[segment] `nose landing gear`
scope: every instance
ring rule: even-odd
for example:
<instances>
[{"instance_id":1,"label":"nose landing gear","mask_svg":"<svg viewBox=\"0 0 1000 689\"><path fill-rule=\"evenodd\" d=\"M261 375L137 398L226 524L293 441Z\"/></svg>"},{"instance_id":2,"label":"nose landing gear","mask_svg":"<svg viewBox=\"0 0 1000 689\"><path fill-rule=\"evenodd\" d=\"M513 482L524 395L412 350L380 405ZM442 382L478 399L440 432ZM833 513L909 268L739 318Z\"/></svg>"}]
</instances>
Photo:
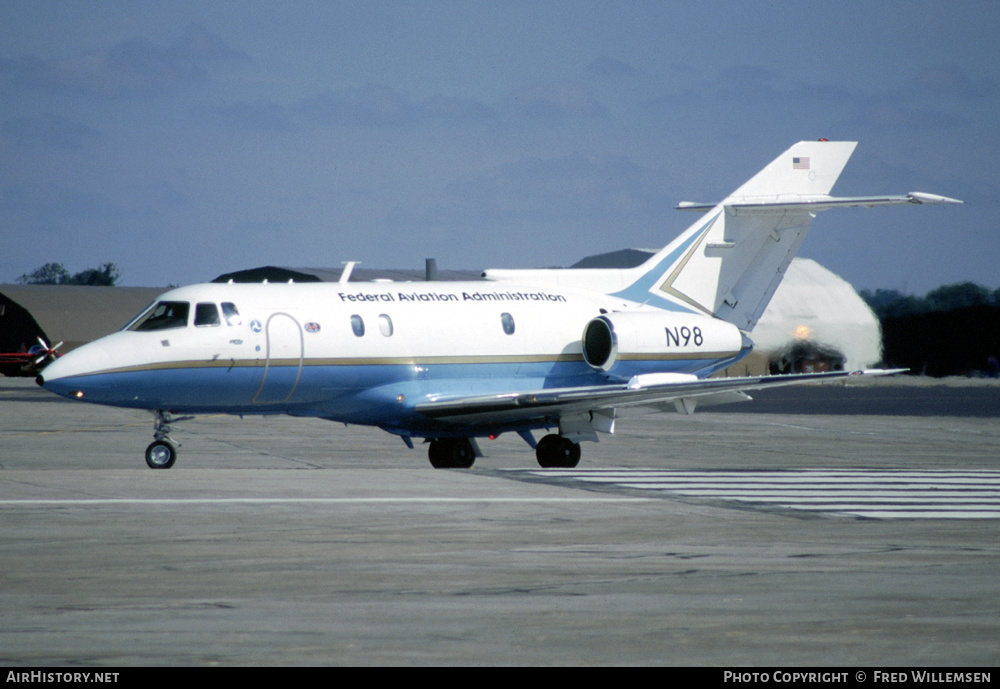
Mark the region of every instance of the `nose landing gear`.
<instances>
[{"instance_id":1,"label":"nose landing gear","mask_svg":"<svg viewBox=\"0 0 1000 689\"><path fill-rule=\"evenodd\" d=\"M167 469L173 466L177 457L177 445L169 439L163 440L156 440L147 447L145 457L147 465L152 469Z\"/></svg>"},{"instance_id":2,"label":"nose landing gear","mask_svg":"<svg viewBox=\"0 0 1000 689\"><path fill-rule=\"evenodd\" d=\"M154 442L147 447L145 454L145 460L150 469L168 469L173 466L177 458L179 445L169 437L171 430L171 423L190 419L194 417L173 418L168 412L159 409L155 412L154 429Z\"/></svg>"}]
</instances>

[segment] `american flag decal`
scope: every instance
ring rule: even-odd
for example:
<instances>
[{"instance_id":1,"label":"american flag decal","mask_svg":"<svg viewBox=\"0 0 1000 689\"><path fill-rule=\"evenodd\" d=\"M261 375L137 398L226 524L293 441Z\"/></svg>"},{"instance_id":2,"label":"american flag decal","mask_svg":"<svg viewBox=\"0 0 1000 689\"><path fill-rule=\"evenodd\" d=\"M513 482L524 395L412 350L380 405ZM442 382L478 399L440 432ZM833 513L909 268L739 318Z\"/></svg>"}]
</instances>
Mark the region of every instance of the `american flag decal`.
<instances>
[{"instance_id":1,"label":"american flag decal","mask_svg":"<svg viewBox=\"0 0 1000 689\"><path fill-rule=\"evenodd\" d=\"M792 161L794 170L806 170L810 169L810 157L793 157Z\"/></svg>"}]
</instances>

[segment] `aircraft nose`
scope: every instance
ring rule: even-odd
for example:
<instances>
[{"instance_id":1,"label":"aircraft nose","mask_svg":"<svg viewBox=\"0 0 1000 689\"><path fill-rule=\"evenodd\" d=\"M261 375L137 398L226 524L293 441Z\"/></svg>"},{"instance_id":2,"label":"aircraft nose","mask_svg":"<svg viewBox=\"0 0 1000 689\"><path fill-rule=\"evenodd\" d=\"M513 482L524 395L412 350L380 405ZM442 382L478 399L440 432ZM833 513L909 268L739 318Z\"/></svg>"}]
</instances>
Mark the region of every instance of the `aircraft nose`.
<instances>
[{"instance_id":1,"label":"aircraft nose","mask_svg":"<svg viewBox=\"0 0 1000 689\"><path fill-rule=\"evenodd\" d=\"M46 366L36 379L39 385L50 391L67 397L78 398L84 376L91 376L96 373L111 368L112 359L107 350L100 343L90 343L67 353Z\"/></svg>"}]
</instances>

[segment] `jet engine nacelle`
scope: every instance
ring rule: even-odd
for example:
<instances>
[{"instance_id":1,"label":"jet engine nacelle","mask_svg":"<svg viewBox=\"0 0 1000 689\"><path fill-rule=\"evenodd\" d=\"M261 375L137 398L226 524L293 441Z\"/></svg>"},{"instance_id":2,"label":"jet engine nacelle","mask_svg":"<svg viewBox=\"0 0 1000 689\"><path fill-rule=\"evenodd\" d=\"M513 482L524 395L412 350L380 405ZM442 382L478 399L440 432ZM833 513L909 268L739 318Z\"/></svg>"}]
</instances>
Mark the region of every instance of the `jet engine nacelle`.
<instances>
[{"instance_id":1,"label":"jet engine nacelle","mask_svg":"<svg viewBox=\"0 0 1000 689\"><path fill-rule=\"evenodd\" d=\"M609 372L619 360L677 360L734 357L751 344L734 324L711 317L665 311L643 311L639 312L615 312L594 318L585 327L582 338L583 358L593 369Z\"/></svg>"}]
</instances>

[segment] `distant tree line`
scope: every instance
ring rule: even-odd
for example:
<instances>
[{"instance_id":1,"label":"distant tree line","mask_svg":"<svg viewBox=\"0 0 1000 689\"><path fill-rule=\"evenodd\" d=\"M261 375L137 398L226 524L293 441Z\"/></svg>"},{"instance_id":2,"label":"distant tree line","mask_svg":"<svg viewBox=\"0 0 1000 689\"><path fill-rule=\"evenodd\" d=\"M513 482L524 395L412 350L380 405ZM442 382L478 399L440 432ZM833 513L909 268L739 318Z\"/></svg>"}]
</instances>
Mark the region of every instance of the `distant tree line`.
<instances>
[{"instance_id":1,"label":"distant tree line","mask_svg":"<svg viewBox=\"0 0 1000 689\"><path fill-rule=\"evenodd\" d=\"M74 285L97 286L115 286L120 276L120 272L116 264L109 262L98 268L90 268L72 275L61 263L48 263L32 272L20 276L17 280L18 284L31 285Z\"/></svg>"},{"instance_id":2,"label":"distant tree line","mask_svg":"<svg viewBox=\"0 0 1000 689\"><path fill-rule=\"evenodd\" d=\"M903 294L895 290L860 291L860 295L872 309L880 321L883 340L883 364L890 367L909 368L911 373L934 376L966 375L1000 377L1000 289L992 290L971 282L940 286L921 297Z\"/></svg>"},{"instance_id":3,"label":"distant tree line","mask_svg":"<svg viewBox=\"0 0 1000 689\"><path fill-rule=\"evenodd\" d=\"M981 285L970 282L962 282L938 287L930 291L923 297L908 295L892 289L861 290L859 294L880 319L935 312L950 311L957 309L979 306L1000 306L1000 288L992 291Z\"/></svg>"}]
</instances>

